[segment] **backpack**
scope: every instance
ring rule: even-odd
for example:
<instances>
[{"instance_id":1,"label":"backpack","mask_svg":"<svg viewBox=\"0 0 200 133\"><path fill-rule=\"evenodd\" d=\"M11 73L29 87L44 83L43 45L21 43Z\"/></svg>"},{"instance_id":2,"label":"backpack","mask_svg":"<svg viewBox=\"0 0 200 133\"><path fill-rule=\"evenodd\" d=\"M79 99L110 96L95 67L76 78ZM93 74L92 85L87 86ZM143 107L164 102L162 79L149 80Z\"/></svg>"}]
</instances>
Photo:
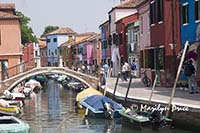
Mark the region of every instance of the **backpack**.
<instances>
[{"instance_id":1,"label":"backpack","mask_svg":"<svg viewBox=\"0 0 200 133\"><path fill-rule=\"evenodd\" d=\"M131 64L131 69L134 70L136 70L136 64L134 63Z\"/></svg>"},{"instance_id":2,"label":"backpack","mask_svg":"<svg viewBox=\"0 0 200 133\"><path fill-rule=\"evenodd\" d=\"M194 74L194 67L191 65L186 65L185 68L184 72L186 76L192 76L190 75Z\"/></svg>"}]
</instances>

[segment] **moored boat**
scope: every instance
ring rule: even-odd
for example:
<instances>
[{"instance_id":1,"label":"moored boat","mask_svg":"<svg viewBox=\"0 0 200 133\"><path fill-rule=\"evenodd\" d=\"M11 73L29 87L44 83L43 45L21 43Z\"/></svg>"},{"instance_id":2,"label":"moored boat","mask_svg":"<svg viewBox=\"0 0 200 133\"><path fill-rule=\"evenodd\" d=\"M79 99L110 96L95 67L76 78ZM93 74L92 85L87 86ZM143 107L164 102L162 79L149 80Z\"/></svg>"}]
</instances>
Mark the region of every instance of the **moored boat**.
<instances>
[{"instance_id":1,"label":"moored boat","mask_svg":"<svg viewBox=\"0 0 200 133\"><path fill-rule=\"evenodd\" d=\"M28 133L30 128L28 124L23 122L19 119L15 117L11 116L2 116L4 117L0 117L0 132L7 133Z\"/></svg>"},{"instance_id":2,"label":"moored boat","mask_svg":"<svg viewBox=\"0 0 200 133\"><path fill-rule=\"evenodd\" d=\"M9 103L2 99L0 99L0 116L4 116L5 115L9 116L10 115L19 117L17 116L20 116L21 112L21 108L15 105L10 105Z\"/></svg>"},{"instance_id":3,"label":"moored boat","mask_svg":"<svg viewBox=\"0 0 200 133\"><path fill-rule=\"evenodd\" d=\"M136 110L130 109L128 108L127 110L123 110L118 113L122 116L122 123L126 125L130 126L136 129L142 130L145 129L150 128L154 130L158 130L163 129L170 128L172 123L172 119L167 118L162 115L161 115L159 111L155 111L151 113L149 112L138 111Z\"/></svg>"},{"instance_id":4,"label":"moored boat","mask_svg":"<svg viewBox=\"0 0 200 133\"><path fill-rule=\"evenodd\" d=\"M26 82L24 87L27 88L28 92L27 90L27 94L29 91L31 94L31 88L32 90L32 91L36 93L36 94L39 93L42 87L40 83L40 82L37 81L33 79L31 79L27 82Z\"/></svg>"},{"instance_id":5,"label":"moored boat","mask_svg":"<svg viewBox=\"0 0 200 133\"><path fill-rule=\"evenodd\" d=\"M0 99L11 100L15 100L24 101L25 97L26 96L22 93L18 93L14 92L13 93L7 90L5 90L3 94L0 98Z\"/></svg>"},{"instance_id":6,"label":"moored boat","mask_svg":"<svg viewBox=\"0 0 200 133\"><path fill-rule=\"evenodd\" d=\"M80 101L80 104L86 108L85 116L89 116L99 118L116 118L120 117L119 112L119 111L124 110L124 107L120 104L105 96L101 95L91 95L91 96L84 98Z\"/></svg>"},{"instance_id":7,"label":"moored boat","mask_svg":"<svg viewBox=\"0 0 200 133\"><path fill-rule=\"evenodd\" d=\"M75 101L76 111L80 112L79 113L83 112L84 114L84 110L83 107L80 103L80 102L83 98L88 97L92 95L103 95L101 92L93 88L90 87L78 93L76 97L76 103Z\"/></svg>"}]
</instances>

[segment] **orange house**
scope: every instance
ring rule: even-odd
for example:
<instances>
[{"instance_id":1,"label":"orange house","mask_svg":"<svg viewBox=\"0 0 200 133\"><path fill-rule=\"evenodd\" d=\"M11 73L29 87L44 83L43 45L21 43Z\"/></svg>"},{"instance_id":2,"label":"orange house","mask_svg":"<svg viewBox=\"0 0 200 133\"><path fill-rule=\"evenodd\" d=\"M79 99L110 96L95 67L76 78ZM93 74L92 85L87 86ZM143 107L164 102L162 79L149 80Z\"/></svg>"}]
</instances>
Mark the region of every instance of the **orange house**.
<instances>
[{"instance_id":1,"label":"orange house","mask_svg":"<svg viewBox=\"0 0 200 133\"><path fill-rule=\"evenodd\" d=\"M0 80L3 80L13 75L18 71L15 67L15 70L7 69L20 64L21 60L22 53L21 46L21 37L19 17L15 15L15 5L13 4L0 4Z\"/></svg>"}]
</instances>

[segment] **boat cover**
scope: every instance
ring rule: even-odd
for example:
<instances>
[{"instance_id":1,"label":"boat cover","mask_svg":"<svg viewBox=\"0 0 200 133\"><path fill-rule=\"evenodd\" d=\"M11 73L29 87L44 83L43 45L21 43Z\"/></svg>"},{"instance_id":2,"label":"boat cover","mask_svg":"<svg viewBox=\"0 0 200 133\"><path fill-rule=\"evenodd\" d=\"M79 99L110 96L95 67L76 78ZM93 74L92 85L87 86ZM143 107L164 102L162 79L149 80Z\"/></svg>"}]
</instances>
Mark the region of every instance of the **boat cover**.
<instances>
[{"instance_id":1,"label":"boat cover","mask_svg":"<svg viewBox=\"0 0 200 133\"><path fill-rule=\"evenodd\" d=\"M104 105L102 104L107 103L111 104L111 105L114 111L115 110L120 110L125 108L120 104L119 104L111 99L105 96L101 95L93 95L88 97L87 97L81 100L80 103L87 108L88 108L94 112L100 112L98 113L105 111Z\"/></svg>"},{"instance_id":2,"label":"boat cover","mask_svg":"<svg viewBox=\"0 0 200 133\"><path fill-rule=\"evenodd\" d=\"M88 97L92 95L103 95L101 92L93 88L90 87L86 89L77 94L76 99L76 101L80 101L82 99L86 97Z\"/></svg>"}]
</instances>

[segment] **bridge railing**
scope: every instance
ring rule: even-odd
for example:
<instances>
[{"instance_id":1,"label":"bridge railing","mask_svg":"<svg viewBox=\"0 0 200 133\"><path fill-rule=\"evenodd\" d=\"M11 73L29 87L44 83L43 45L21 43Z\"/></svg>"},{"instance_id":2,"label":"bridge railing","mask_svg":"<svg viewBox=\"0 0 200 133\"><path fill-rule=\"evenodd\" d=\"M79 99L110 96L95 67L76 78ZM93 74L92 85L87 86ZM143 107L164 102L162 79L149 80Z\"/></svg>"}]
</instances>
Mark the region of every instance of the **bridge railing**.
<instances>
[{"instance_id":1,"label":"bridge railing","mask_svg":"<svg viewBox=\"0 0 200 133\"><path fill-rule=\"evenodd\" d=\"M87 70L87 66L85 66L85 70L84 70L80 67L83 65L79 64L79 66L73 66L73 65L69 68L69 66L67 66L63 65L62 59L61 55L60 57L37 57L30 60L9 68L6 69L8 70L0 71L0 81L4 81L4 80L19 74L27 71L32 69L36 67L66 67L73 70L75 71L79 71L79 72L91 75L97 77L99 77L99 68L94 70L93 71L92 67L90 71Z\"/></svg>"},{"instance_id":2,"label":"bridge railing","mask_svg":"<svg viewBox=\"0 0 200 133\"><path fill-rule=\"evenodd\" d=\"M19 64L15 66L10 67L3 71L0 71L0 80L2 81L9 78L21 73L29 70L34 68L34 66L35 68L37 64L36 61L37 63L37 58L34 58L30 60Z\"/></svg>"}]
</instances>

